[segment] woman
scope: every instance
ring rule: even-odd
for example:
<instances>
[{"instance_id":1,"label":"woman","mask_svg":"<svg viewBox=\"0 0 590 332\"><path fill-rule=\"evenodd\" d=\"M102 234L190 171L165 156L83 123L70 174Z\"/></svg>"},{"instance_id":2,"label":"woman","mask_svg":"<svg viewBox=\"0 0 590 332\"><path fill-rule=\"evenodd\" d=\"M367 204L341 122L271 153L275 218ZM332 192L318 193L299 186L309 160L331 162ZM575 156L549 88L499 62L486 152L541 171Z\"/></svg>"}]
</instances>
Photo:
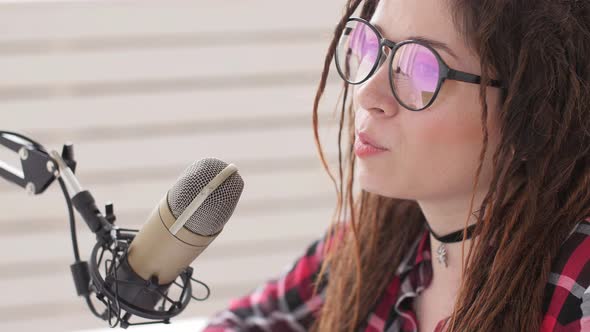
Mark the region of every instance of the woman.
<instances>
[{"instance_id":1,"label":"woman","mask_svg":"<svg viewBox=\"0 0 590 332\"><path fill-rule=\"evenodd\" d=\"M340 133L347 132L352 144L342 147L338 181L338 205L334 225L321 240L316 241L288 272L238 300L212 318L206 331L230 330L275 331L573 331L590 330L590 180L589 160L590 138L590 3L584 0L419 0L349 0L328 52L314 107L314 132L323 164L329 172L318 137L318 105L333 60L344 83ZM353 180L357 180L362 190L353 196Z\"/></svg>"}]
</instances>

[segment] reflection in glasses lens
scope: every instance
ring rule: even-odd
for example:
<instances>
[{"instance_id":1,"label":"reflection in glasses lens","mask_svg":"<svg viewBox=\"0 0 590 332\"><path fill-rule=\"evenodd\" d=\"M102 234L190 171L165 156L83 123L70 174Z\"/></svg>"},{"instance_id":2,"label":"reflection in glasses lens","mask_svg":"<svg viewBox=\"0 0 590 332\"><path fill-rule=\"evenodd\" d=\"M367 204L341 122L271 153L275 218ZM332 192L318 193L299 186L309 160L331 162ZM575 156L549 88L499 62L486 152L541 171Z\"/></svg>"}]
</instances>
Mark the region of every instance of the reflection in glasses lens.
<instances>
[{"instance_id":1,"label":"reflection in glasses lens","mask_svg":"<svg viewBox=\"0 0 590 332\"><path fill-rule=\"evenodd\" d=\"M436 94L439 85L440 67L437 57L431 49L417 42L407 41L395 45L393 58L389 61L392 91L399 103L408 108L414 110L422 109L430 103ZM349 20L340 38L336 51L337 68L343 79L352 84L358 84L364 82L378 68L380 60L384 60L386 56L380 52L380 37L371 26L361 21Z\"/></svg>"},{"instance_id":2,"label":"reflection in glasses lens","mask_svg":"<svg viewBox=\"0 0 590 332\"><path fill-rule=\"evenodd\" d=\"M344 70L344 78L352 84L357 84L366 79L376 63L379 52L379 42L378 35L372 30L370 26L359 21L349 21L344 30L336 50L339 61L340 68Z\"/></svg>"},{"instance_id":3,"label":"reflection in glasses lens","mask_svg":"<svg viewBox=\"0 0 590 332\"><path fill-rule=\"evenodd\" d=\"M392 69L391 72L393 87L393 91L400 102L413 109L419 109L424 107L430 103L436 91L439 81L439 64L437 59L433 52L428 48L420 44L414 43L403 43L396 51L391 64Z\"/></svg>"}]
</instances>

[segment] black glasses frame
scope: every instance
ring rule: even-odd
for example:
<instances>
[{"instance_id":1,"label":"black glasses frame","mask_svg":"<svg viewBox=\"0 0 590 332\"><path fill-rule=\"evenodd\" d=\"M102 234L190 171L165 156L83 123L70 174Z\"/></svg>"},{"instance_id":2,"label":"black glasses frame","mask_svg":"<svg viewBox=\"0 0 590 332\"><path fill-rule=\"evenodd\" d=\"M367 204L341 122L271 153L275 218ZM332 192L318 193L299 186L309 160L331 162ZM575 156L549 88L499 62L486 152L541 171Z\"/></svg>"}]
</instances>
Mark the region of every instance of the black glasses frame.
<instances>
[{"instance_id":1,"label":"black glasses frame","mask_svg":"<svg viewBox=\"0 0 590 332\"><path fill-rule=\"evenodd\" d=\"M375 72L379 66L383 63L382 58L384 54L383 47L388 47L391 51L391 55L389 61L389 77L390 87L394 96L399 103L405 108L412 111L420 111L425 109L432 105L438 94L444 81L448 79L458 81L475 84L481 84L481 76L457 70L449 67L444 61L436 50L428 44L418 40L406 40L396 43L384 38L379 31L370 23L364 19L356 17L351 17L347 20L346 24L352 21L357 21L368 26L377 35L379 42L379 48L377 58L372 68L364 79L358 82L351 82L346 78L340 65L338 51L335 52L335 61L338 73L347 83L355 85L361 84L367 81ZM418 44L428 49L434 54L439 66L439 77L436 89L430 101L424 107L416 109L408 106L401 100L395 91L393 80L392 67L394 57L397 50L402 46L410 43L414 44ZM503 88L502 82L497 80L490 80L488 86ZM338 44L346 31L346 27L338 41Z\"/></svg>"}]
</instances>

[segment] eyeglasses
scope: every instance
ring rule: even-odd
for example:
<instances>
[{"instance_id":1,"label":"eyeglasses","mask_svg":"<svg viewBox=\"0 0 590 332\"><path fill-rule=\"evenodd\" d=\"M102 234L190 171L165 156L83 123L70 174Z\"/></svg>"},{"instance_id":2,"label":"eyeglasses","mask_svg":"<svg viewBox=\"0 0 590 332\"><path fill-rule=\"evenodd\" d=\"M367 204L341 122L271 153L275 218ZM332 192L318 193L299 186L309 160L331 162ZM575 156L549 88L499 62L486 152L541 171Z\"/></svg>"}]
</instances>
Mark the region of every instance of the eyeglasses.
<instances>
[{"instance_id":1,"label":"eyeglasses","mask_svg":"<svg viewBox=\"0 0 590 332\"><path fill-rule=\"evenodd\" d=\"M481 83L481 76L460 71L450 68L430 45L419 40L407 40L396 43L382 37L381 33L371 24L362 18L349 18L337 45L335 56L336 67L341 77L350 84L356 85L367 81L376 71L379 66L389 57L389 80L392 92L397 101L404 107L412 111L420 111L425 109L433 103L439 92L443 82L447 79L477 84ZM489 86L502 87L502 82L495 80L490 80ZM391 58L387 55L391 50Z\"/></svg>"}]
</instances>

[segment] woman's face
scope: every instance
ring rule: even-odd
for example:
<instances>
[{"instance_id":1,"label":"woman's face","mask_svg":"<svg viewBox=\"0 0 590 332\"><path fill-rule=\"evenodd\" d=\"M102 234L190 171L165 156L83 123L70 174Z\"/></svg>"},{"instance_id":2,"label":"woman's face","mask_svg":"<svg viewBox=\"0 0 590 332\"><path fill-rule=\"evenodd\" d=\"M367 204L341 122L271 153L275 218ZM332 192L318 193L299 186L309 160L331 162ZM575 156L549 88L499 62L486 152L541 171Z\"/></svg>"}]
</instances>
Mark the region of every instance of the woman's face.
<instances>
[{"instance_id":1,"label":"woman's face","mask_svg":"<svg viewBox=\"0 0 590 332\"><path fill-rule=\"evenodd\" d=\"M376 144L388 150L383 152L367 156L357 156L357 174L361 187L367 191L390 197L428 201L445 200L463 200L470 197L482 147L483 134L481 121L482 109L479 98L479 85L450 80L444 82L436 99L430 107L418 112L411 111L401 107L392 94L388 76L388 60L367 81L354 87L355 125L358 139L358 132L363 132ZM478 57L473 53L455 28L445 1L435 0L381 0L370 22L378 28L384 37L395 42L407 39L411 36L421 36L446 44L455 56L440 49L435 48L449 67L477 75L481 74ZM489 140L478 192L486 192L491 178L491 157L499 140L498 117L499 89L489 87L487 91Z\"/></svg>"}]
</instances>

